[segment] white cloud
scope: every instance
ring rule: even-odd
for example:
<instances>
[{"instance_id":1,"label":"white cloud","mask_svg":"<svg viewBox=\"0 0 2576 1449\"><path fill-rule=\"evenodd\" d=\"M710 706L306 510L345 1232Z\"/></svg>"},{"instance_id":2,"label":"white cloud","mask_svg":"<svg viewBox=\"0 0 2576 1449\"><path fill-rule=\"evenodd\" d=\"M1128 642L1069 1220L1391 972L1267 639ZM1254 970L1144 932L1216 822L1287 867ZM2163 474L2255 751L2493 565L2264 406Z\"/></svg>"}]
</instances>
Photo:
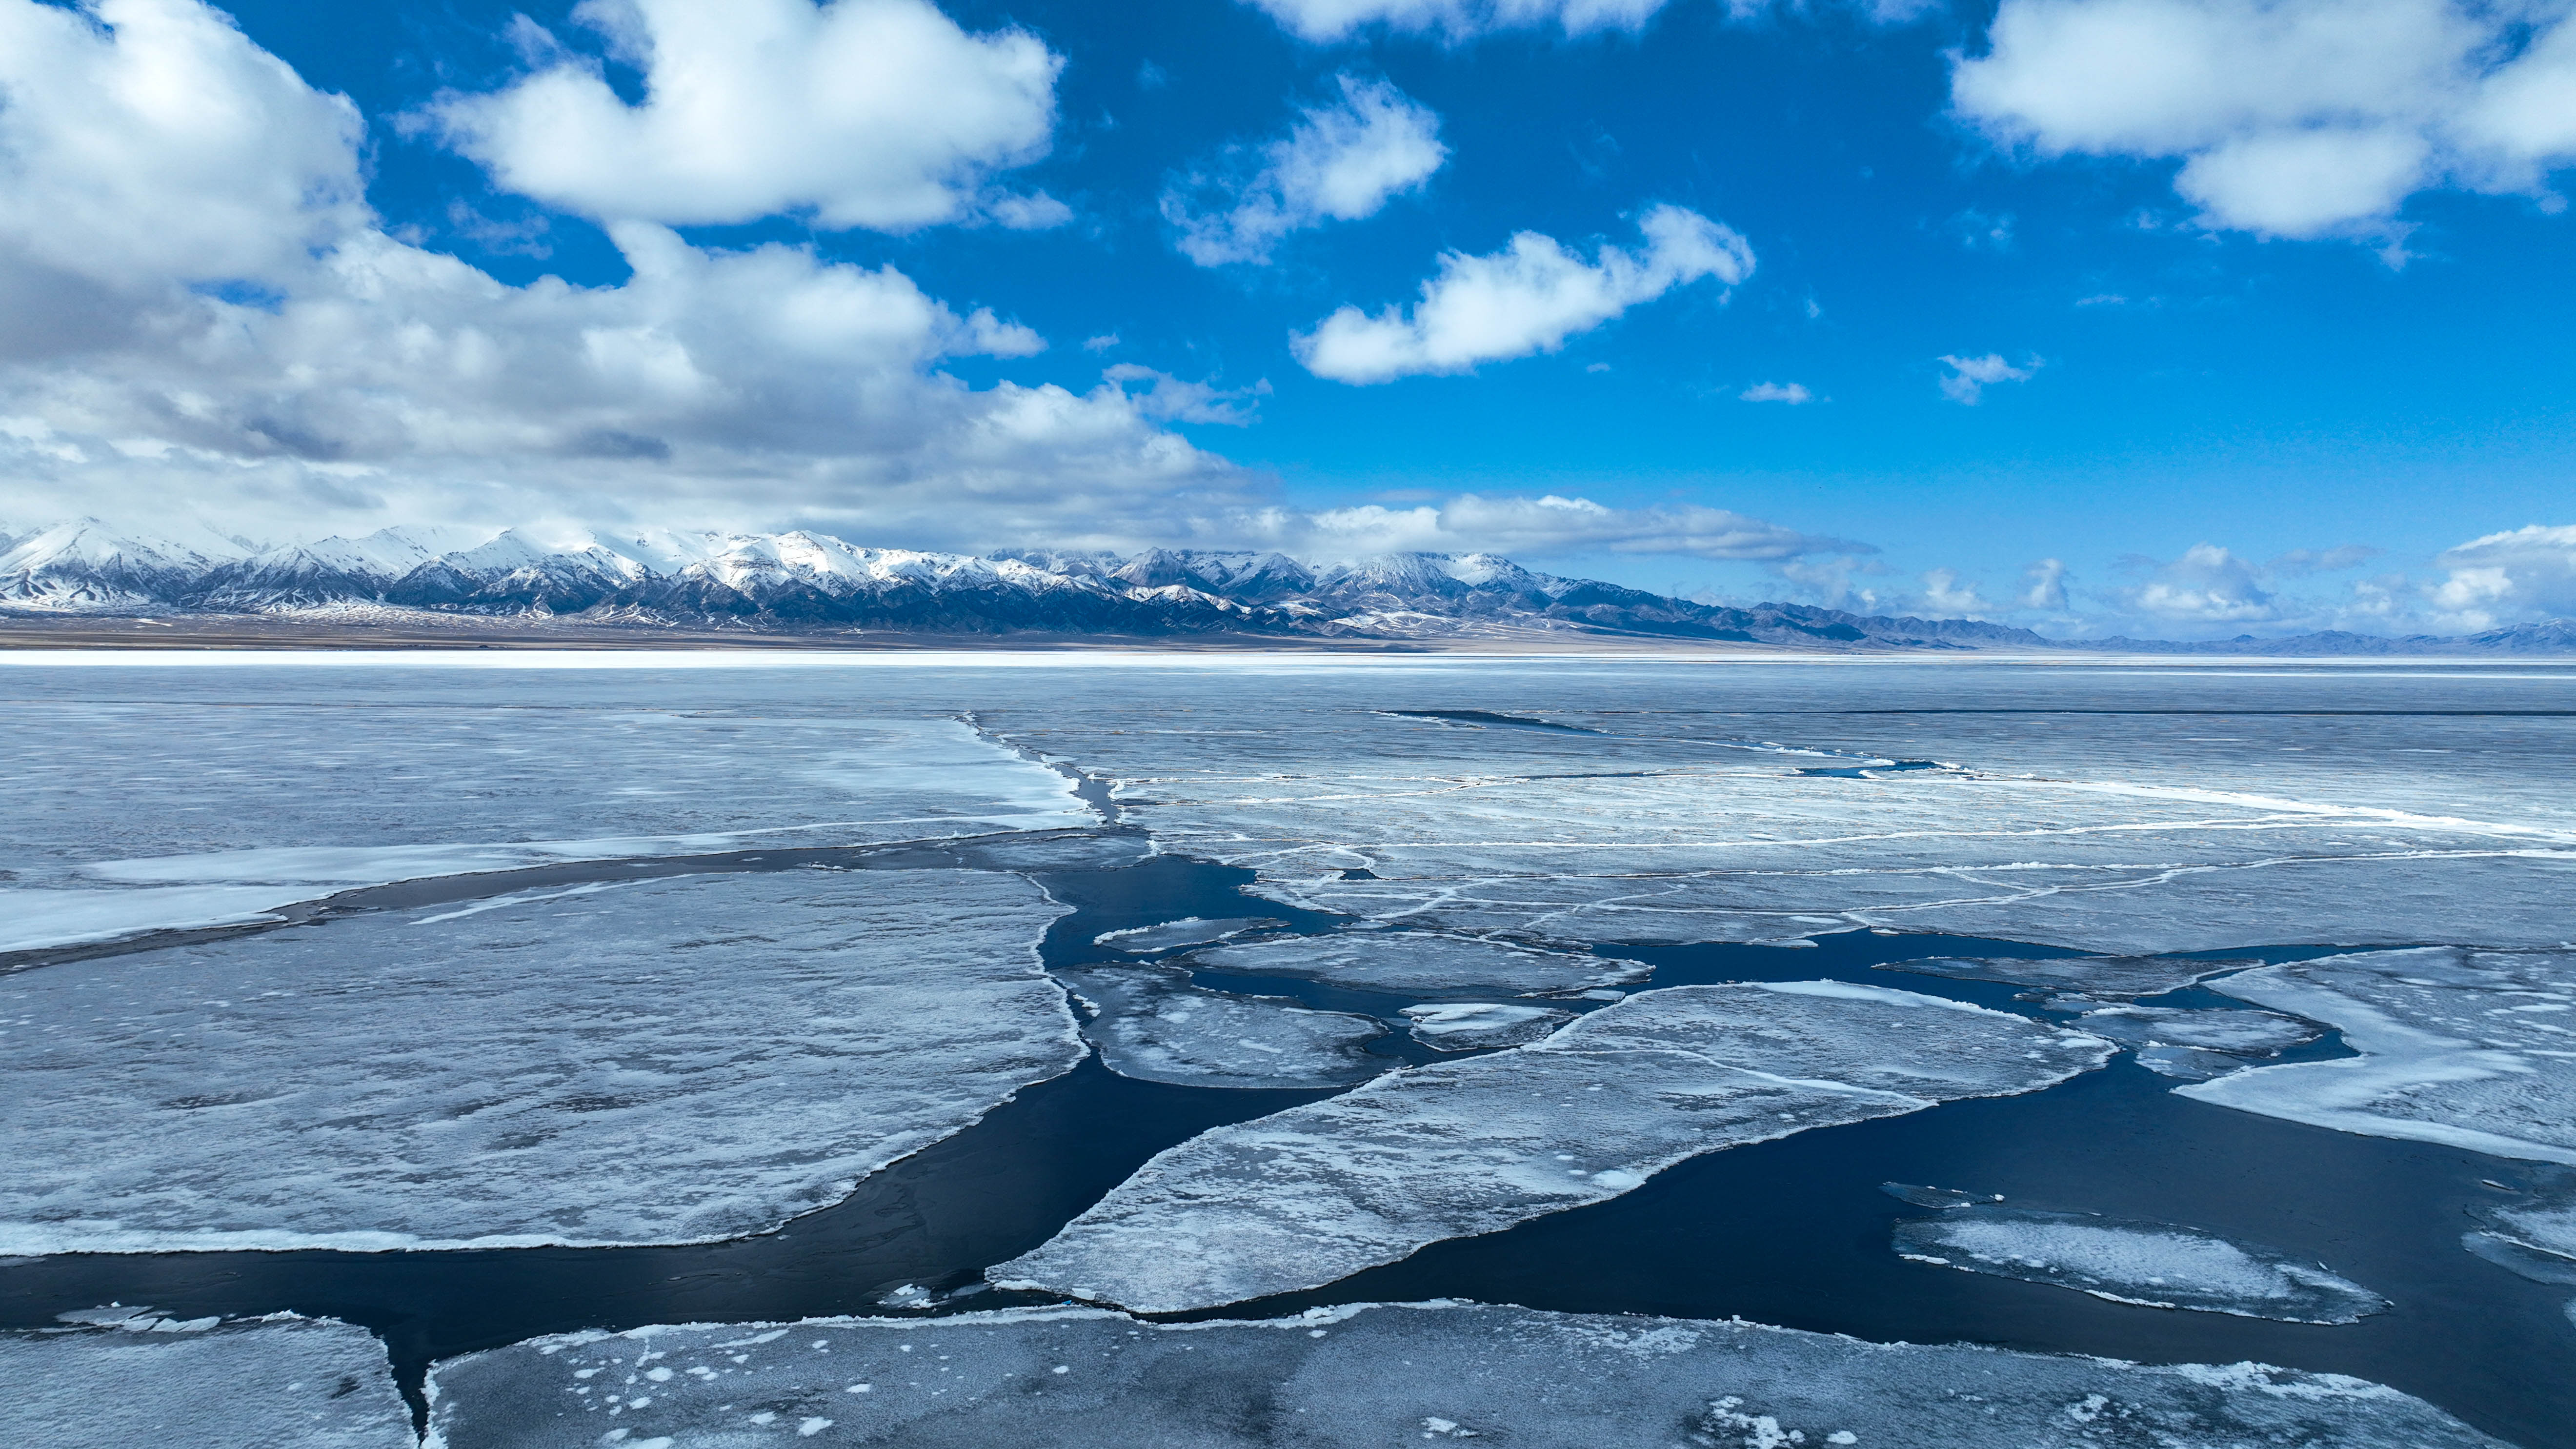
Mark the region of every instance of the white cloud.
<instances>
[{"instance_id":1,"label":"white cloud","mask_svg":"<svg viewBox=\"0 0 2576 1449\"><path fill-rule=\"evenodd\" d=\"M1957 572L1943 567L1925 572L1919 606L1926 614L1936 617L1985 618L1994 610L1982 597L1973 583L1962 586Z\"/></svg>"},{"instance_id":2,"label":"white cloud","mask_svg":"<svg viewBox=\"0 0 2576 1449\"><path fill-rule=\"evenodd\" d=\"M1364 28L1378 25L1394 31L1434 32L1456 42L1499 31L1553 27L1570 36L1609 30L1639 30L1667 5L1667 0L1251 0L1294 34L1317 44L1341 40ZM1869 23L1900 26L1942 11L1946 0L1724 0L1727 17L1738 22L1756 21L1784 13L1802 15L1827 5L1850 11Z\"/></svg>"},{"instance_id":3,"label":"white cloud","mask_svg":"<svg viewBox=\"0 0 2576 1449\"><path fill-rule=\"evenodd\" d=\"M1957 403L1973 406L1980 402L1984 388L1997 383L2027 381L2042 364L2035 358L2020 366L2012 365L1997 353L1974 357L1945 355L1938 359L1949 370L1938 382L1944 396Z\"/></svg>"},{"instance_id":4,"label":"white cloud","mask_svg":"<svg viewBox=\"0 0 2576 1449\"><path fill-rule=\"evenodd\" d=\"M2022 591L2016 600L2020 607L2039 610L2062 611L2068 607L2067 567L2060 559L2046 558L2029 565L2024 571Z\"/></svg>"},{"instance_id":5,"label":"white cloud","mask_svg":"<svg viewBox=\"0 0 2576 1449\"><path fill-rule=\"evenodd\" d=\"M1761 382L1748 387L1738 395L1740 401L1760 403L1773 402L1794 405L1804 404L1814 400L1814 394L1802 384L1794 383Z\"/></svg>"},{"instance_id":6,"label":"white cloud","mask_svg":"<svg viewBox=\"0 0 2576 1449\"><path fill-rule=\"evenodd\" d=\"M2253 563L2232 554L2228 549L2203 542L2188 549L2181 558L2158 567L2153 578L2130 594L2130 602L2136 610L2162 620L2199 624L2269 622L2283 614L2275 595L2263 587L2262 573Z\"/></svg>"},{"instance_id":7,"label":"white cloud","mask_svg":"<svg viewBox=\"0 0 2576 1449\"><path fill-rule=\"evenodd\" d=\"M809 211L821 227L903 230L980 215L1010 226L1055 226L1071 214L1052 198L988 194L990 173L1037 159L1049 148L1059 58L1025 31L968 34L927 0L834 0L819 8L807 0L583 0L574 16L606 37L614 56L642 70L647 99L631 107L612 90L596 64L567 55L497 94L444 96L428 114L445 136L510 190L593 217L684 224L745 222L776 213Z\"/></svg>"},{"instance_id":8,"label":"white cloud","mask_svg":"<svg viewBox=\"0 0 2576 1449\"><path fill-rule=\"evenodd\" d=\"M1372 317L1346 305L1291 343L1298 359L1318 376L1356 384L1378 383L1413 374L1463 372L1482 362L1556 350L1569 335L1592 329L1675 287L1712 276L1730 287L1753 273L1755 259L1750 245L1735 231L1684 208L1661 204L1647 211L1639 224L1647 244L1641 253L1603 245L1593 263L1582 262L1549 237L1525 231L1514 236L1507 251L1481 256L1445 253L1438 274L1421 285L1421 300L1407 313L1391 305Z\"/></svg>"},{"instance_id":9,"label":"white cloud","mask_svg":"<svg viewBox=\"0 0 2576 1449\"><path fill-rule=\"evenodd\" d=\"M2209 225L2284 237L2358 236L2385 240L2403 232L2393 219L2409 194L2436 187L2541 193L2549 169L2576 161L2576 20L2563 0L2005 0L1992 26L1988 54L1954 62L1953 100L1960 115L1998 140L2042 156L2084 154L2182 161L2174 186Z\"/></svg>"},{"instance_id":10,"label":"white cloud","mask_svg":"<svg viewBox=\"0 0 2576 1449\"><path fill-rule=\"evenodd\" d=\"M1394 551L1495 552L1543 556L1598 552L1683 555L1715 560L1783 561L1819 553L1871 553L1869 545L1805 534L1727 510L1691 505L1619 508L1553 494L1535 498L1462 494L1441 503L1394 509L1374 504L1302 514L1277 514L1272 534L1279 546L1322 556L1353 556Z\"/></svg>"},{"instance_id":11,"label":"white cloud","mask_svg":"<svg viewBox=\"0 0 2576 1449\"><path fill-rule=\"evenodd\" d=\"M2529 619L2576 616L2576 525L2534 526L2484 536L2441 553L2434 561L2447 572L2447 578L2427 590L2427 601L2439 612L2445 625L2474 631Z\"/></svg>"},{"instance_id":12,"label":"white cloud","mask_svg":"<svg viewBox=\"0 0 2576 1449\"><path fill-rule=\"evenodd\" d=\"M1140 364L1119 363L1104 370L1103 378L1125 390L1132 383L1150 383L1144 391L1127 393L1140 415L1151 419L1243 426L1256 422L1254 399L1268 395L1272 389L1265 379L1245 388L1222 390L1204 381L1186 381Z\"/></svg>"},{"instance_id":13,"label":"white cloud","mask_svg":"<svg viewBox=\"0 0 2576 1449\"><path fill-rule=\"evenodd\" d=\"M1178 229L1177 247L1201 266L1268 261L1275 245L1289 233L1331 220L1356 220L1375 214L1392 197L1418 187L1443 165L1449 151L1438 139L1439 117L1386 82L1338 76L1339 100L1306 109L1286 137L1263 146L1259 171L1227 182L1198 175L1165 191L1161 210ZM1215 191L1223 204L1216 210L1199 210L1191 194Z\"/></svg>"}]
</instances>

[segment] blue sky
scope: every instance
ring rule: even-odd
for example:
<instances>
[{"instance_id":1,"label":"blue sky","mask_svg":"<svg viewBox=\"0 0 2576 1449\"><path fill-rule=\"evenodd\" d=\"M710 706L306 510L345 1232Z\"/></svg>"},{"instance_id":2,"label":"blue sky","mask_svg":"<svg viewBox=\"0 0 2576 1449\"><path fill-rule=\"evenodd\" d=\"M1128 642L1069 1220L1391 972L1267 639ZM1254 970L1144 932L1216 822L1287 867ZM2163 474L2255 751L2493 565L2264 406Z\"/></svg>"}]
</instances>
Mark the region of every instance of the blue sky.
<instances>
[{"instance_id":1,"label":"blue sky","mask_svg":"<svg viewBox=\"0 0 2576 1449\"><path fill-rule=\"evenodd\" d=\"M407 525L814 527L889 547L1279 547L1303 555L1469 548L1673 592L2005 619L2064 634L2463 630L2576 611L2576 226L2560 197L2576 154L2576 25L2564 0L2017 0L1950 7L1913 0L1155 0L1111 6L1044 0L629 0L568 4L0 3L0 519L25 526L80 512L278 537Z\"/></svg>"}]
</instances>

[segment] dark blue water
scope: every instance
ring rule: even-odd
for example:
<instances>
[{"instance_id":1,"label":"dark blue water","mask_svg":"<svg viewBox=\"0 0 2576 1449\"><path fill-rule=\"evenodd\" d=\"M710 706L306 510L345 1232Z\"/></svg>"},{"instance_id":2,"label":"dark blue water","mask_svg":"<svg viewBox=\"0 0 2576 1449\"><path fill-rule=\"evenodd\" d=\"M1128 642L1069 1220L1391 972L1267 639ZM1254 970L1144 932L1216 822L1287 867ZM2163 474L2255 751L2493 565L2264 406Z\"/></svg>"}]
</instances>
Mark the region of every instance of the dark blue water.
<instances>
[{"instance_id":1,"label":"dark blue water","mask_svg":"<svg viewBox=\"0 0 2576 1449\"><path fill-rule=\"evenodd\" d=\"M2434 1147L2323 1131L2194 1103L2124 1058L2045 1093L1968 1103L1711 1154L1671 1169L1624 1197L1478 1238L1443 1243L1322 1290L1229 1310L1223 1316L1287 1312L1322 1303L1456 1297L1560 1310L1742 1318L1881 1340L1964 1341L2158 1361L2258 1361L2367 1377L2407 1390L2528 1449L2576 1449L2576 1340L2561 1312L2565 1291L2526 1282L2460 1249L2469 1214L2519 1179L2512 1163ZM1094 1062L1022 1093L975 1126L868 1179L848 1200L761 1236L700 1246L400 1253L256 1252L57 1256L0 1267L0 1326L40 1326L64 1311L115 1301L195 1316L290 1311L348 1319L382 1334L413 1403L430 1360L569 1329L990 1307L1032 1298L980 1290L982 1268L1037 1246L1163 1147L1329 1093L1185 1088L1119 1078ZM2019 1205L2173 1221L2314 1257L2394 1301L2394 1310L2355 1325L2322 1327L2116 1305L2075 1292L1901 1261L1889 1248L1890 1224L1911 1210L1876 1190L1890 1180L2004 1194ZM1882 964L1934 954L2065 955L2015 943L1850 933L1804 948L1603 946L1600 951L1652 964L1654 985L1833 977L2034 1012L2013 985L1891 973ZM1043 954L1053 968L1103 958L1095 934L1189 916L1271 915L1306 933L1348 923L1240 894L1250 872L1160 856L1132 868L1043 877L1074 912L1051 929ZM1390 1018L1413 999L1288 979L1206 976L1205 982ZM415 904L427 884L340 903L343 910ZM773 869L806 862L769 852L694 868ZM853 852L832 864L924 864L906 853ZM1398 1034L1377 1049L1409 1061L1430 1055ZM2236 1004L2197 989L2158 999L2176 1005ZM2229 959L2287 959L2331 948L2229 953ZM2342 1053L2331 1037L2301 1054Z\"/></svg>"}]
</instances>

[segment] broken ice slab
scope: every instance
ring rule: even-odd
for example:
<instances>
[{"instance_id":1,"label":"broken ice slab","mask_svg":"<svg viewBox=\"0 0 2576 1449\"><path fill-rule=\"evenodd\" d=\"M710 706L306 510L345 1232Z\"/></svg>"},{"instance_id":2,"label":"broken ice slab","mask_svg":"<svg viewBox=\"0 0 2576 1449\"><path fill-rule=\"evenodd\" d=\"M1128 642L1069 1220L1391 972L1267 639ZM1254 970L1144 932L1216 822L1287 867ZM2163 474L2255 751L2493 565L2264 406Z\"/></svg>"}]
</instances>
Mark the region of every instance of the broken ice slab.
<instances>
[{"instance_id":1,"label":"broken ice slab","mask_svg":"<svg viewBox=\"0 0 2576 1449\"><path fill-rule=\"evenodd\" d=\"M2152 1045L2137 1048L2134 1053L2138 1065L2158 1075L2188 1082L2206 1081L2244 1069L2253 1063L2246 1057L2198 1048Z\"/></svg>"},{"instance_id":2,"label":"broken ice slab","mask_svg":"<svg viewBox=\"0 0 2576 1449\"><path fill-rule=\"evenodd\" d=\"M1944 1100L2031 1092L2101 1065L2112 1044L2023 1017L1921 995L1828 981L1682 987L1641 993L1582 1017L1536 1045L1393 1073L1341 1096L1206 1133L1159 1155L1043 1246L987 1271L996 1286L1032 1288L1149 1312L1193 1311L1323 1285L1445 1239L1483 1233L1634 1190L1660 1169L1701 1153L1824 1127L1919 1111Z\"/></svg>"},{"instance_id":3,"label":"broken ice slab","mask_svg":"<svg viewBox=\"0 0 2576 1449\"><path fill-rule=\"evenodd\" d=\"M1341 987L1425 997L1482 993L1521 994L1558 993L1639 982L1651 976L1651 966L1636 961L1537 949L1505 942L1420 932L1345 932L1222 947L1196 952L1182 964L1218 972L1310 979Z\"/></svg>"},{"instance_id":4,"label":"broken ice slab","mask_svg":"<svg viewBox=\"0 0 2576 1449\"><path fill-rule=\"evenodd\" d=\"M2117 999L2158 995L2184 987L2213 974L2254 964L2246 960L2224 961L2188 960L2164 957L2087 957L2045 958L1985 957L1933 958L1880 965L1878 969L1915 974L2045 987L2091 999Z\"/></svg>"},{"instance_id":5,"label":"broken ice slab","mask_svg":"<svg viewBox=\"0 0 2576 1449\"><path fill-rule=\"evenodd\" d=\"M2217 1105L2360 1134L2429 1141L2505 1157L2576 1163L2576 952L2486 952L2440 947L2346 954L2248 971L2213 983L2225 995L2334 1026L2359 1057L2256 1067L2176 1091Z\"/></svg>"},{"instance_id":6,"label":"broken ice slab","mask_svg":"<svg viewBox=\"0 0 2576 1449\"><path fill-rule=\"evenodd\" d=\"M1364 1051L1366 1043L1388 1033L1385 1025L1373 1017L1307 1009L1280 998L1241 996L1192 987L1186 972L1153 966L1106 966L1058 973L1096 1015L1083 1032L1100 1049L1104 1064L1121 1076L1188 1086L1246 1088L1322 1088L1360 1083L1399 1063Z\"/></svg>"},{"instance_id":7,"label":"broken ice slab","mask_svg":"<svg viewBox=\"0 0 2576 1449\"><path fill-rule=\"evenodd\" d=\"M1887 1182L1880 1185L1881 1192L1914 1206L1944 1210L1973 1205L2003 1202L2002 1195L1983 1195L1932 1186Z\"/></svg>"},{"instance_id":8,"label":"broken ice slab","mask_svg":"<svg viewBox=\"0 0 2576 1449\"><path fill-rule=\"evenodd\" d=\"M946 870L704 875L356 917L245 938L47 967L0 978L0 1101L0 1253L323 1247L357 1249L710 1241L764 1230L845 1196L858 1178L969 1125L1021 1088L1071 1069L1085 1053L1063 993L1041 970L1035 946L1064 908L1018 875Z\"/></svg>"},{"instance_id":9,"label":"broken ice slab","mask_svg":"<svg viewBox=\"0 0 2576 1449\"><path fill-rule=\"evenodd\" d=\"M802 1442L928 1449L1031 1445L1094 1449L1183 1444L1205 1449L1471 1441L1543 1449L1700 1445L1779 1449L2067 1449L2128 1443L2170 1449L2239 1449L2252 1444L2371 1449L2506 1449L2502 1444L2417 1398L2365 1380L2244 1363L2152 1365L1958 1345L1882 1344L1741 1322L1552 1313L1516 1307L1448 1304L1354 1306L1259 1322L1150 1323L1091 1309L1041 1309L909 1319L819 1319L790 1324L696 1325L544 1338L437 1363L430 1374L432 1440L451 1449L588 1449L604 1442L700 1445Z\"/></svg>"},{"instance_id":10,"label":"broken ice slab","mask_svg":"<svg viewBox=\"0 0 2576 1449\"><path fill-rule=\"evenodd\" d=\"M2389 1308L2380 1296L2319 1266L2270 1249L2242 1244L2186 1226L1994 1205L1976 1205L1897 1223L1893 1242L1898 1254L1919 1262L2081 1291L2113 1302L2301 1323L2346 1324Z\"/></svg>"},{"instance_id":11,"label":"broken ice slab","mask_svg":"<svg viewBox=\"0 0 2576 1449\"><path fill-rule=\"evenodd\" d=\"M334 1321L284 1315L183 1333L140 1332L111 1327L0 1333L0 1443L16 1449L415 1449L409 1409L397 1393L384 1345L366 1330Z\"/></svg>"},{"instance_id":12,"label":"broken ice slab","mask_svg":"<svg viewBox=\"0 0 2576 1449\"><path fill-rule=\"evenodd\" d=\"M2320 1039L2322 1030L2294 1017L2259 1010L2158 1008L2129 1005L2090 1011L2070 1023L2077 1028L2132 1046L2162 1045L2195 1048L2236 1055L2270 1055Z\"/></svg>"},{"instance_id":13,"label":"broken ice slab","mask_svg":"<svg viewBox=\"0 0 2576 1449\"><path fill-rule=\"evenodd\" d=\"M2576 1285L2576 1172L2544 1175L2529 1197L2517 1202L2486 1208L2476 1213L2482 1227L2463 1236L2463 1246L2475 1254L2536 1282Z\"/></svg>"},{"instance_id":14,"label":"broken ice slab","mask_svg":"<svg viewBox=\"0 0 2576 1449\"><path fill-rule=\"evenodd\" d=\"M1461 1051L1518 1046L1542 1039L1575 1014L1562 1009L1491 1003L1459 1003L1405 1007L1401 1013L1411 1020L1413 1036L1436 1051Z\"/></svg>"},{"instance_id":15,"label":"broken ice slab","mask_svg":"<svg viewBox=\"0 0 2576 1449\"><path fill-rule=\"evenodd\" d=\"M1254 931L1284 927L1287 922L1267 917L1208 919L1195 916L1152 925L1104 932L1094 937L1093 944L1131 953L1142 953L1214 943Z\"/></svg>"}]
</instances>

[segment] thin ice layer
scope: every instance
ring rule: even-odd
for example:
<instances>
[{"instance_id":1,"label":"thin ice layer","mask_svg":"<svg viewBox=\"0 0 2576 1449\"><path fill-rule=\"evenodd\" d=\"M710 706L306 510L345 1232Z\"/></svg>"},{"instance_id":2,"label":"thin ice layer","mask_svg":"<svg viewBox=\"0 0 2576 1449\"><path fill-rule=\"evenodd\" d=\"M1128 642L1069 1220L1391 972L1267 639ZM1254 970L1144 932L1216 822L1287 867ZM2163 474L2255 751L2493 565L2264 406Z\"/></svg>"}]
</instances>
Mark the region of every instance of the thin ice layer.
<instances>
[{"instance_id":1,"label":"thin ice layer","mask_svg":"<svg viewBox=\"0 0 2576 1449\"><path fill-rule=\"evenodd\" d=\"M2048 987L2093 998L2127 998L2158 995L2184 987L2212 973L2242 967L2246 962L2191 960L2157 957L2073 957L2069 958L1938 958L1887 964L1879 969L1925 975Z\"/></svg>"},{"instance_id":2,"label":"thin ice layer","mask_svg":"<svg viewBox=\"0 0 2576 1449\"><path fill-rule=\"evenodd\" d=\"M1882 1344L1745 1323L1549 1313L1511 1306L1361 1306L1272 1321L1155 1324L1097 1311L1057 1309L908 1320L830 1319L783 1325L685 1326L540 1339L435 1365L431 1442L446 1449L589 1449L622 1429L621 1444L797 1443L975 1449L1012 1445L1269 1449L1472 1441L1536 1449L1703 1445L1745 1449L2099 1449L2116 1444L2191 1449L2334 1445L2336 1449L2505 1449L2500 1443L2410 1395L2360 1379L2252 1365L2151 1365L1953 1345Z\"/></svg>"},{"instance_id":3,"label":"thin ice layer","mask_svg":"<svg viewBox=\"0 0 2576 1449\"><path fill-rule=\"evenodd\" d=\"M2079 1029L2134 1047L2162 1045L2195 1049L2238 1056L2267 1056L2320 1039L2322 1032L2311 1024L2277 1013L2251 1010L2162 1008L2124 1006L2086 1012L2073 1023Z\"/></svg>"},{"instance_id":4,"label":"thin ice layer","mask_svg":"<svg viewBox=\"0 0 2576 1449\"><path fill-rule=\"evenodd\" d=\"M1209 919L1193 916L1177 920L1101 933L1094 938L1094 944L1130 953L1143 953L1212 943L1255 930L1283 927L1286 923L1269 917Z\"/></svg>"},{"instance_id":5,"label":"thin ice layer","mask_svg":"<svg viewBox=\"0 0 2576 1449\"><path fill-rule=\"evenodd\" d=\"M298 1319L291 1315L188 1332L152 1332L103 1327L0 1333L0 1443L15 1449L405 1449L415 1449L409 1410L397 1393L384 1345L364 1329L331 1320Z\"/></svg>"},{"instance_id":6,"label":"thin ice layer","mask_svg":"<svg viewBox=\"0 0 2576 1449\"><path fill-rule=\"evenodd\" d=\"M1493 1003L1460 1003L1403 1007L1415 1037L1434 1050L1461 1051L1519 1046L1544 1038L1575 1014L1562 1009Z\"/></svg>"},{"instance_id":7,"label":"thin ice layer","mask_svg":"<svg viewBox=\"0 0 2576 1449\"><path fill-rule=\"evenodd\" d=\"M2115 1302L2303 1323L2342 1324L2388 1309L2385 1299L2310 1262L2184 1226L1983 1204L1957 1207L1936 1217L1899 1221L1893 1234L1896 1251L1915 1261L2077 1290Z\"/></svg>"},{"instance_id":8,"label":"thin ice layer","mask_svg":"<svg viewBox=\"0 0 2576 1449\"><path fill-rule=\"evenodd\" d=\"M2434 1142L2509 1157L2576 1163L2576 952L2483 952L2443 947L2342 955L2249 971L2214 983L2225 994L2335 1026L2360 1057L2260 1067L2177 1090L2183 1095L2237 1109L2349 1132Z\"/></svg>"},{"instance_id":9,"label":"thin ice layer","mask_svg":"<svg viewBox=\"0 0 2576 1449\"><path fill-rule=\"evenodd\" d=\"M1397 1063L1364 1051L1365 1043L1386 1034L1386 1026L1369 1016L1305 1009L1283 999L1240 996L1193 987L1186 972L1150 966L1104 966L1059 974L1097 1015L1083 1028L1109 1068L1123 1076L1190 1086L1248 1088L1313 1088L1343 1086L1367 1080Z\"/></svg>"},{"instance_id":10,"label":"thin ice layer","mask_svg":"<svg viewBox=\"0 0 2576 1449\"><path fill-rule=\"evenodd\" d=\"M1418 932L1354 932L1221 947L1194 953L1185 963L1202 970L1309 979L1347 988L1428 997L1458 994L1523 994L1567 992L1644 981L1652 968L1636 961L1536 949L1504 942Z\"/></svg>"},{"instance_id":11,"label":"thin ice layer","mask_svg":"<svg viewBox=\"0 0 2576 1449\"><path fill-rule=\"evenodd\" d=\"M1396 1072L1339 1097L1207 1133L1161 1154L1037 1250L987 1271L990 1280L1153 1312L1190 1311L1323 1285L1443 1239L1477 1234L1626 1193L1666 1166L1698 1154L1816 1128L1917 1111L1945 1100L2030 1092L2102 1064L2110 1044L2025 1018L1915 994L1827 982L1682 987L1639 994L1588 1015L1535 1046Z\"/></svg>"},{"instance_id":12,"label":"thin ice layer","mask_svg":"<svg viewBox=\"0 0 2576 1449\"><path fill-rule=\"evenodd\" d=\"M0 856L14 883L0 889L0 951L26 950L248 920L285 905L384 882L582 861L856 844L1098 824L1068 779L948 718L802 720L728 716L722 709L374 709L269 701L257 706L56 707L62 738L29 729L0 730L0 763L14 764L10 838Z\"/></svg>"},{"instance_id":13,"label":"thin ice layer","mask_svg":"<svg viewBox=\"0 0 2576 1449\"><path fill-rule=\"evenodd\" d=\"M351 918L243 939L42 968L0 979L0 1161L0 1253L314 1247L358 1249L702 1241L760 1231L844 1196L859 1177L968 1125L1020 1088L1071 1069L1083 1052L1061 992L1039 969L1035 945L1062 909L1020 876L964 871L796 872L682 878Z\"/></svg>"},{"instance_id":14,"label":"thin ice layer","mask_svg":"<svg viewBox=\"0 0 2576 1449\"><path fill-rule=\"evenodd\" d=\"M2576 1285L2576 1172L2544 1175L2527 1197L2487 1208L2476 1214L2483 1226L2463 1236L2463 1246L2473 1253L2535 1282Z\"/></svg>"}]
</instances>

